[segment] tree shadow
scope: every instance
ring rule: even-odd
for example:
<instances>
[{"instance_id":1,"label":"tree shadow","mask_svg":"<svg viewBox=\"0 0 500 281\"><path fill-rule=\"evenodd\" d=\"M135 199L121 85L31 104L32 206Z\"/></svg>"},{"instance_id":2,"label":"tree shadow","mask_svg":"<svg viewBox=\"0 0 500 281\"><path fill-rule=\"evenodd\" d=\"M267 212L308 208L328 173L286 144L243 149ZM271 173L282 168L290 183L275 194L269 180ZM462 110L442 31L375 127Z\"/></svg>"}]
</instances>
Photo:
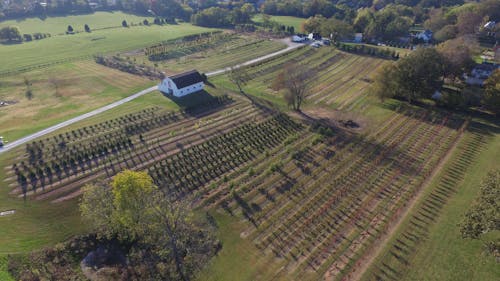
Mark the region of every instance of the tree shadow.
<instances>
[{"instance_id":1,"label":"tree shadow","mask_svg":"<svg viewBox=\"0 0 500 281\"><path fill-rule=\"evenodd\" d=\"M222 96L214 96L204 90L201 90L182 97L177 97L171 94L161 92L163 96L169 99L180 107L184 114L192 116L196 115L203 111L221 106L225 104L231 100L226 97Z\"/></svg>"}]
</instances>

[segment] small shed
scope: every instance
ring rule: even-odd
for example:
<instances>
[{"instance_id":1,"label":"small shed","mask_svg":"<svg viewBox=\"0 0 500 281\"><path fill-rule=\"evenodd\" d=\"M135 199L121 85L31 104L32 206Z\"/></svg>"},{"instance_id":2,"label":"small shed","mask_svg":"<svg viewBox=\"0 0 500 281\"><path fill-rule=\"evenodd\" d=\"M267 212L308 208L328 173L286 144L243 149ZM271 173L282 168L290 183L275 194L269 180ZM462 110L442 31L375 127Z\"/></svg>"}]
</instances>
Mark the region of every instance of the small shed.
<instances>
[{"instance_id":1,"label":"small shed","mask_svg":"<svg viewBox=\"0 0 500 281\"><path fill-rule=\"evenodd\" d=\"M172 95L176 97L180 97L199 91L203 90L204 86L204 79L202 75L196 70L193 70L165 78L158 86L159 91L163 93Z\"/></svg>"}]
</instances>

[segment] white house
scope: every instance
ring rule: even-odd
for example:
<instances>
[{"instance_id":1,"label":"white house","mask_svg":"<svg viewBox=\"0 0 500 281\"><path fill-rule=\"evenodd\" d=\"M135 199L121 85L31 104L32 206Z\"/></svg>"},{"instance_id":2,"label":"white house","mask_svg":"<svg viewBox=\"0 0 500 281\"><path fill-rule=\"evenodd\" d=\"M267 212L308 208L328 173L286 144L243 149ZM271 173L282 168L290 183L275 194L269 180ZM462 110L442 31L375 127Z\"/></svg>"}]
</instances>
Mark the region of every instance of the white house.
<instances>
[{"instance_id":1,"label":"white house","mask_svg":"<svg viewBox=\"0 0 500 281\"><path fill-rule=\"evenodd\" d=\"M493 30L495 28L496 22L494 21L488 21L483 27L486 29Z\"/></svg>"},{"instance_id":2,"label":"white house","mask_svg":"<svg viewBox=\"0 0 500 281\"><path fill-rule=\"evenodd\" d=\"M500 69L500 65L499 65L492 63L483 63L475 66L472 71L470 75L463 75L466 79L466 83L470 85L476 85L483 86L485 82L485 81L496 69Z\"/></svg>"},{"instance_id":3,"label":"white house","mask_svg":"<svg viewBox=\"0 0 500 281\"><path fill-rule=\"evenodd\" d=\"M203 90L204 86L203 79L202 75L196 70L192 70L187 72L168 77L162 80L162 81L158 86L159 91L163 92L163 93L172 95L176 97L181 97L198 91Z\"/></svg>"},{"instance_id":4,"label":"white house","mask_svg":"<svg viewBox=\"0 0 500 281\"><path fill-rule=\"evenodd\" d=\"M433 35L432 31L428 30L424 30L416 35L415 37L422 40L427 43L431 40Z\"/></svg>"},{"instance_id":5,"label":"white house","mask_svg":"<svg viewBox=\"0 0 500 281\"><path fill-rule=\"evenodd\" d=\"M363 33L355 33L354 38L354 42L357 43L361 43L363 39Z\"/></svg>"},{"instance_id":6,"label":"white house","mask_svg":"<svg viewBox=\"0 0 500 281\"><path fill-rule=\"evenodd\" d=\"M295 42L303 42L307 39L306 38L298 35L293 35L292 37L292 41Z\"/></svg>"}]
</instances>

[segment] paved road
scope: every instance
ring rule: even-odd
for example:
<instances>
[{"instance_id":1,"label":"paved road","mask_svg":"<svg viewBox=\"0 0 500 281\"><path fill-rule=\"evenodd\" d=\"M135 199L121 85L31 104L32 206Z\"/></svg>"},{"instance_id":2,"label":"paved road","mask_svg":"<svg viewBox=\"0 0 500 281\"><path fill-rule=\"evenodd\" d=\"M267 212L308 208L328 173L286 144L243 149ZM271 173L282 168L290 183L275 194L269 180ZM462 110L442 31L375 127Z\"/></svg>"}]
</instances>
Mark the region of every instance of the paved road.
<instances>
[{"instance_id":1,"label":"paved road","mask_svg":"<svg viewBox=\"0 0 500 281\"><path fill-rule=\"evenodd\" d=\"M110 104L87 113L81 115L60 123L37 132L7 144L2 148L0 148L0 154L8 151L26 143L35 140L35 139L85 119L91 117L121 105L132 100L149 93L157 90L157 86L154 86L141 91L123 99ZM289 40L282 40L288 47L282 50L236 65L236 68L256 63L269 58L285 53L302 46L302 44L293 43ZM206 73L208 77L222 74L230 70L230 67Z\"/></svg>"}]
</instances>

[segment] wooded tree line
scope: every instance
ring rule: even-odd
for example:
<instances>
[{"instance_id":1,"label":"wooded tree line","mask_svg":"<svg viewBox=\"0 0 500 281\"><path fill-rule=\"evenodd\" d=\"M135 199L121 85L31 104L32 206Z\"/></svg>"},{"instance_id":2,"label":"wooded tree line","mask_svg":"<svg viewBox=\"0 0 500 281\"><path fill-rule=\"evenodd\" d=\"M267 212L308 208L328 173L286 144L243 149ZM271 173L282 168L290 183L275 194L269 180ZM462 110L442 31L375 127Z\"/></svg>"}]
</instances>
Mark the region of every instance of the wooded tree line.
<instances>
[{"instance_id":1,"label":"wooded tree line","mask_svg":"<svg viewBox=\"0 0 500 281\"><path fill-rule=\"evenodd\" d=\"M444 84L452 85L456 84L462 89L463 80L462 73L468 73L474 67L475 63L472 58L475 43L465 38L456 38L439 45L435 48L420 48L394 63L387 65L380 70L375 78L372 87L372 92L382 100L395 97L404 99L410 102L433 98L440 104L451 107L467 108L472 105L482 105L495 113L500 113L500 71L496 70L485 82L483 94L478 97L473 96L478 91L471 92L464 90L451 90L443 89Z\"/></svg>"},{"instance_id":2,"label":"wooded tree line","mask_svg":"<svg viewBox=\"0 0 500 281\"><path fill-rule=\"evenodd\" d=\"M244 3L241 7L236 7L232 9L225 8L219 7L210 7L192 15L191 18L191 22L196 25L211 27L226 27L241 24L252 23L251 19L256 11L253 5L248 3Z\"/></svg>"}]
</instances>

